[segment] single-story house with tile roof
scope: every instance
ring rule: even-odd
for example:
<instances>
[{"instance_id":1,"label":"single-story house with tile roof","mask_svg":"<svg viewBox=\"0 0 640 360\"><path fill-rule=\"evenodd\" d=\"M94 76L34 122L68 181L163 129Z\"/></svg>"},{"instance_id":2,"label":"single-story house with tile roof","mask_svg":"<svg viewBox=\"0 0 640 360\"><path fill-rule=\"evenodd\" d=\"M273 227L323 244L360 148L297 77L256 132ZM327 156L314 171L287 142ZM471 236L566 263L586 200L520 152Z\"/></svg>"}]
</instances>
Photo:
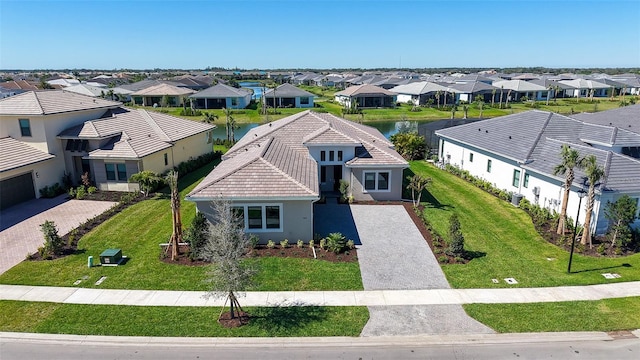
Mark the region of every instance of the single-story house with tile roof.
<instances>
[{"instance_id":1,"label":"single-story house with tile roof","mask_svg":"<svg viewBox=\"0 0 640 360\"><path fill-rule=\"evenodd\" d=\"M481 96L484 102L490 103L494 94L499 97L499 89L484 82L476 81L466 81L464 82L459 82L448 84L449 91L453 90L456 93L457 101L464 101L470 103L474 101L477 96Z\"/></svg>"},{"instance_id":2,"label":"single-story house with tile roof","mask_svg":"<svg viewBox=\"0 0 640 360\"><path fill-rule=\"evenodd\" d=\"M501 81L495 81L491 85L499 89L503 89L505 94L509 94L510 100L514 101L518 101L525 97L531 100L535 100L539 101L546 100L549 91L546 87L523 80L505 80Z\"/></svg>"},{"instance_id":3,"label":"single-story house with tile roof","mask_svg":"<svg viewBox=\"0 0 640 360\"><path fill-rule=\"evenodd\" d=\"M364 84L360 85L351 86L343 90L335 93L335 101L346 107L350 108L353 102L357 102L359 108L395 107L397 95L393 92L373 85Z\"/></svg>"},{"instance_id":4,"label":"single-story house with tile roof","mask_svg":"<svg viewBox=\"0 0 640 360\"><path fill-rule=\"evenodd\" d=\"M336 192L341 180L349 182L349 196L358 201L385 200L400 200L402 195L403 171L409 164L393 149L393 145L376 129L340 118L330 114L305 111L252 129L223 156L223 161L204 178L187 196L187 200L196 202L198 211L211 215L211 201L217 199L231 200L232 204L244 218L245 230L260 237L262 242L269 240L279 241L284 239L308 241L313 238L313 205L323 194Z\"/></svg>"},{"instance_id":5,"label":"single-story house with tile roof","mask_svg":"<svg viewBox=\"0 0 640 360\"><path fill-rule=\"evenodd\" d=\"M263 94L263 98L265 99L267 106L281 108L314 108L314 94L298 88L285 82L274 89L269 89Z\"/></svg>"},{"instance_id":6,"label":"single-story house with tile roof","mask_svg":"<svg viewBox=\"0 0 640 360\"><path fill-rule=\"evenodd\" d=\"M127 180L132 174L146 169L160 173L182 162L212 151L212 125L190 121L160 113L123 108L121 103L60 90L46 91L28 92L0 100L0 151L3 155L0 159L0 207L4 207L41 196L38 190L61 182L64 174L71 174L71 178L77 185L83 172L88 172L94 183L101 189L129 191L137 188L137 184L128 184Z\"/></svg>"},{"instance_id":7,"label":"single-story house with tile roof","mask_svg":"<svg viewBox=\"0 0 640 360\"><path fill-rule=\"evenodd\" d=\"M130 95L135 104L146 106L181 106L187 98L196 91L188 88L175 86L163 83L143 89L132 93ZM166 99L167 104L163 104L164 99Z\"/></svg>"},{"instance_id":8,"label":"single-story house with tile roof","mask_svg":"<svg viewBox=\"0 0 640 360\"><path fill-rule=\"evenodd\" d=\"M636 199L640 198L640 130L636 120L640 114L640 106L599 112L594 118L587 114L578 114L573 118L549 112L534 110L476 122L436 131L436 135L440 138L439 155L442 161L468 171L473 175L484 179L499 188L521 195L532 203L556 212L560 212L563 190L564 176L552 174L554 167L559 164L562 144L566 144L579 151L581 156L595 155L599 165L605 169L605 177L597 187L591 233L602 234L607 231L608 222L603 211L608 201L613 201L625 194ZM584 172L576 169L576 176L571 188L568 206L568 215L576 214L578 210L578 189L588 189ZM585 212L583 207L579 221L583 221Z\"/></svg>"},{"instance_id":9,"label":"single-story house with tile roof","mask_svg":"<svg viewBox=\"0 0 640 360\"><path fill-rule=\"evenodd\" d=\"M403 85L399 85L389 90L397 94L396 101L402 103L406 103L410 102L416 105L426 105L429 99L434 99L436 102L436 94L440 91L441 97L447 91L447 87L432 82L424 81L420 81Z\"/></svg>"},{"instance_id":10,"label":"single-story house with tile roof","mask_svg":"<svg viewBox=\"0 0 640 360\"><path fill-rule=\"evenodd\" d=\"M543 86L549 90L549 94L550 99L553 98L563 98L567 96L566 91L576 89L569 85L560 82L556 80L553 80L547 77L543 77L539 79L530 80L529 82L538 85Z\"/></svg>"},{"instance_id":11,"label":"single-story house with tile roof","mask_svg":"<svg viewBox=\"0 0 640 360\"><path fill-rule=\"evenodd\" d=\"M224 108L229 109L245 109L251 102L252 93L246 90L232 87L225 84L220 83L218 84L193 94L188 98L194 99L195 107L201 109L220 109Z\"/></svg>"},{"instance_id":12,"label":"single-story house with tile roof","mask_svg":"<svg viewBox=\"0 0 640 360\"><path fill-rule=\"evenodd\" d=\"M606 97L609 90L612 86L594 80L578 79L572 80L560 80L559 82L570 86L575 89L570 90L566 90L567 95L573 97L590 97L593 90L593 97Z\"/></svg>"}]
</instances>

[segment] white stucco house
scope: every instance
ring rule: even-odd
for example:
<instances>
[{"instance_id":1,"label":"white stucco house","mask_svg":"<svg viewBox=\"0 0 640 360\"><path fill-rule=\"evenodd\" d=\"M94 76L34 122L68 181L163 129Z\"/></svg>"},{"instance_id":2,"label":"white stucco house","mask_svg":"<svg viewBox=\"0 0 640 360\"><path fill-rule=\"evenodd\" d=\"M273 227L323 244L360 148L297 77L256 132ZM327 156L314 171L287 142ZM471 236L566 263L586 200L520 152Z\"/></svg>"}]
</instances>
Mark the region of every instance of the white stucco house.
<instances>
[{"instance_id":1,"label":"white stucco house","mask_svg":"<svg viewBox=\"0 0 640 360\"><path fill-rule=\"evenodd\" d=\"M607 202L612 202L624 194L640 199L640 122L640 104L593 114L579 114L569 117L549 112L534 110L481 121L436 131L436 135L440 138L439 156L444 162L454 165L490 182L499 188L519 194L533 203L556 212L560 211L564 179L563 175L553 175L553 168L560 163L561 145L566 144L579 151L581 156L594 155L605 170L605 179L598 184L591 232L598 235L606 232L609 224L603 212ZM578 208L578 190L589 188L584 173L577 169L568 204L568 215L575 218ZM584 206L587 201L583 201L580 222L584 220ZM640 219L635 225L640 225Z\"/></svg>"},{"instance_id":2,"label":"white stucco house","mask_svg":"<svg viewBox=\"0 0 640 360\"><path fill-rule=\"evenodd\" d=\"M211 215L211 201L217 199L229 200L244 218L245 231L259 236L262 243L269 240L279 241L284 239L308 241L313 238L313 205L325 193L336 193L340 180L349 182L349 194L357 201L386 200L400 200L402 196L403 171L409 164L393 149L393 145L376 129L340 118L330 114L306 111L252 129L223 156L223 161L204 178L187 196L187 200L196 202L198 211Z\"/></svg>"},{"instance_id":3,"label":"white stucco house","mask_svg":"<svg viewBox=\"0 0 640 360\"><path fill-rule=\"evenodd\" d=\"M187 120L155 112L124 108L121 103L59 90L47 91L32 91L0 100L0 208L5 208L27 200L40 197L39 189L62 182L64 173L70 174L73 182L78 183L82 174L87 172L95 185L102 190L129 191L138 190L137 184L128 183L129 176L140 171L147 170L161 173L172 168L179 163L212 151L212 125Z\"/></svg>"}]
</instances>

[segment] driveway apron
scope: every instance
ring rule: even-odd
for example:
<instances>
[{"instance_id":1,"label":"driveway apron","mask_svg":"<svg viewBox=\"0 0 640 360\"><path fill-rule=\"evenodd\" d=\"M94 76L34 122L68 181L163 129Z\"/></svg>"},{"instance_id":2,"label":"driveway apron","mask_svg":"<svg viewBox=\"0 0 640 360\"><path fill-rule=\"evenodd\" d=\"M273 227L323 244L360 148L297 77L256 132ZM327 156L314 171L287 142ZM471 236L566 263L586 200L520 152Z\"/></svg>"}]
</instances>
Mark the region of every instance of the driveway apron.
<instances>
[{"instance_id":1,"label":"driveway apron","mask_svg":"<svg viewBox=\"0 0 640 360\"><path fill-rule=\"evenodd\" d=\"M13 206L0 212L0 246L3 250L0 254L0 275L23 260L28 254L35 253L43 243L43 235L40 230L40 225L47 220L55 222L60 236L64 235L83 222L105 211L117 203L113 202L84 200L65 200L66 194L53 199L37 199Z\"/></svg>"},{"instance_id":2,"label":"driveway apron","mask_svg":"<svg viewBox=\"0 0 640 360\"><path fill-rule=\"evenodd\" d=\"M449 289L450 286L432 251L404 207L400 205L351 205L350 210L361 244L358 249L358 257L365 290ZM421 305L417 306L369 306L370 318L360 336L379 336L429 334L451 334L492 333L492 330L468 316L460 305Z\"/></svg>"}]
</instances>

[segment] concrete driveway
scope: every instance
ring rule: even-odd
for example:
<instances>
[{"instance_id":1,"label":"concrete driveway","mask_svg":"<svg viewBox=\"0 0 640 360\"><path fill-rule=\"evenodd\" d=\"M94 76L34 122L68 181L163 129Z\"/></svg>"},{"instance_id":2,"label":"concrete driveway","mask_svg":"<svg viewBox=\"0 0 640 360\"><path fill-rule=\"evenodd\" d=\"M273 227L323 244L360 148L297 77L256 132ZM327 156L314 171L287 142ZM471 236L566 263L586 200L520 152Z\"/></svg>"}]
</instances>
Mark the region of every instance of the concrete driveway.
<instances>
[{"instance_id":1,"label":"concrete driveway","mask_svg":"<svg viewBox=\"0 0 640 360\"><path fill-rule=\"evenodd\" d=\"M43 237L39 226L47 220L54 221L58 229L59 236L63 236L83 222L105 211L113 206L116 202L83 200L66 200L66 195L62 195L53 199L37 199L13 206L0 212L0 260L0 275L23 260L27 255L35 252L43 243Z\"/></svg>"}]
</instances>

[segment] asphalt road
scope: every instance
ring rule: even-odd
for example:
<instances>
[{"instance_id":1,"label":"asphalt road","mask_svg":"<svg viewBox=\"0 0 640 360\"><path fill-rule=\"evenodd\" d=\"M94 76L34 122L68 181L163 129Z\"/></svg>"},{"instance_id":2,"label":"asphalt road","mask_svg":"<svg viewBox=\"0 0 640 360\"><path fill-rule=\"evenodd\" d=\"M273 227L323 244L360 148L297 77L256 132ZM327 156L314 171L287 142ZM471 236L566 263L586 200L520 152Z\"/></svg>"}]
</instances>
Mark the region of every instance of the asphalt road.
<instances>
[{"instance_id":1,"label":"asphalt road","mask_svg":"<svg viewBox=\"0 0 640 360\"><path fill-rule=\"evenodd\" d=\"M324 344L296 346L296 343L258 346L244 345L214 345L196 344L189 346L186 342L172 347L170 338L165 344L101 343L29 341L12 339L0 339L0 359L5 360L45 359L50 360L63 359L67 360L84 359L98 360L105 359L235 359L359 359L519 359L615 359L619 360L640 358L640 339L636 338L605 341L601 340L586 340L538 342L533 337L530 342L523 341L503 343L494 343L420 344L417 340L415 344L355 344L347 345Z\"/></svg>"}]
</instances>

